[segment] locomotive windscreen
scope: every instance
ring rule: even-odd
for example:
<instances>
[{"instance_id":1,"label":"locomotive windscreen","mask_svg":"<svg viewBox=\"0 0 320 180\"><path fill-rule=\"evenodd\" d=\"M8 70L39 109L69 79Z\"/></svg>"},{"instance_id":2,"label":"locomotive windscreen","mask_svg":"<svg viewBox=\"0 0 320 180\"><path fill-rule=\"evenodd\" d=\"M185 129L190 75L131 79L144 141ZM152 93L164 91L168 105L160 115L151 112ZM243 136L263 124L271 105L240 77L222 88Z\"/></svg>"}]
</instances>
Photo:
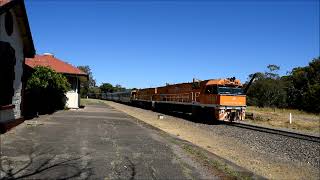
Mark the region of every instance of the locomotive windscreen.
<instances>
[{"instance_id":1,"label":"locomotive windscreen","mask_svg":"<svg viewBox=\"0 0 320 180\"><path fill-rule=\"evenodd\" d=\"M244 94L244 92L242 88L230 87L219 87L215 85L213 86L207 86L205 92L207 94L231 94L240 95Z\"/></svg>"},{"instance_id":2,"label":"locomotive windscreen","mask_svg":"<svg viewBox=\"0 0 320 180\"><path fill-rule=\"evenodd\" d=\"M242 88L228 87L218 87L218 94L233 94L240 95L244 94L244 92Z\"/></svg>"}]
</instances>

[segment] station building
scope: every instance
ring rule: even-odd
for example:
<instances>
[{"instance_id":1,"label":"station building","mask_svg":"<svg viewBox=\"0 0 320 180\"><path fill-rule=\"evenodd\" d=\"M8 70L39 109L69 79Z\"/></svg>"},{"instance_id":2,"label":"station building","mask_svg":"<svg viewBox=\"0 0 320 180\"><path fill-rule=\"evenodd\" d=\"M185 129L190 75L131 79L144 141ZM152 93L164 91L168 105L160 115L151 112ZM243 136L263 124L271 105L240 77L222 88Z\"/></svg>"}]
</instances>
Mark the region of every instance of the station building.
<instances>
[{"instance_id":1,"label":"station building","mask_svg":"<svg viewBox=\"0 0 320 180\"><path fill-rule=\"evenodd\" d=\"M58 73L65 75L69 82L71 86L71 90L69 90L66 94L67 100L65 105L69 108L75 109L79 108L80 104L80 82L85 81L87 81L88 77L88 75L84 72L68 63L65 62L55 57L53 54L49 53L45 53L42 55L37 55L36 54L34 58L27 58L25 62L26 68L28 72L30 68L30 72L34 68L38 66L43 66L48 67L54 70Z\"/></svg>"},{"instance_id":2,"label":"station building","mask_svg":"<svg viewBox=\"0 0 320 180\"><path fill-rule=\"evenodd\" d=\"M24 84L22 83L23 69L25 58L33 58L35 54L35 50L30 29L27 15L24 2L23 0L0 0L0 129L1 133L5 132L9 129L23 122L22 112L23 108L22 105Z\"/></svg>"}]
</instances>

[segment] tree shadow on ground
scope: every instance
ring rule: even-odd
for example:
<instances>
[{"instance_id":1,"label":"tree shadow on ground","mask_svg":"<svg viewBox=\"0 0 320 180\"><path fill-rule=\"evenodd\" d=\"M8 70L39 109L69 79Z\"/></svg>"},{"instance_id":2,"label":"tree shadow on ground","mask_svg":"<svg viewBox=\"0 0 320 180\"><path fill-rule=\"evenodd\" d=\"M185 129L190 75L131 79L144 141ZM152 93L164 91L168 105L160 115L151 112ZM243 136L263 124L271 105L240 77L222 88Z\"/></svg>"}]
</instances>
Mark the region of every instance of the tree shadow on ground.
<instances>
[{"instance_id":1,"label":"tree shadow on ground","mask_svg":"<svg viewBox=\"0 0 320 180\"><path fill-rule=\"evenodd\" d=\"M89 167L89 163L84 165L80 162L90 154L86 154L81 156L73 156L61 157L61 155L55 154L53 150L49 148L45 149L39 149L33 150L28 153L24 156L12 157L2 156L0 164L0 180L15 179L70 179L79 177L83 179L88 179L92 174L92 168Z\"/></svg>"}]
</instances>

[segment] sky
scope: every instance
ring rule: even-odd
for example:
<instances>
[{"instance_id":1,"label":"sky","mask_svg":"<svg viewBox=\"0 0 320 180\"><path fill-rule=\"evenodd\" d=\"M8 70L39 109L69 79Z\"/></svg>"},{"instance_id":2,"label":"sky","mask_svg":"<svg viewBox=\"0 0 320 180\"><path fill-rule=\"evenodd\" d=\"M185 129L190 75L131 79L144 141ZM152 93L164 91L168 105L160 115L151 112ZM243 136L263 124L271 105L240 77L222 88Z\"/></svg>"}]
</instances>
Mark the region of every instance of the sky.
<instances>
[{"instance_id":1,"label":"sky","mask_svg":"<svg viewBox=\"0 0 320 180\"><path fill-rule=\"evenodd\" d=\"M193 78L204 80L209 79L236 77L243 82L248 79L248 75L257 72L265 72L268 64L275 64L280 66L279 74L284 75L293 68L299 66L306 66L314 58L320 56L319 49L319 0L271 0L265 1L241 0L218 1L200 0L196 1L186 0L169 0L157 1L147 0L133 1L125 0L121 1L101 0L25 0L30 25L37 54L48 52L52 53L58 58L76 66L89 64L98 85L104 82L121 85L128 88L141 88L161 86L170 83L191 82Z\"/></svg>"}]
</instances>

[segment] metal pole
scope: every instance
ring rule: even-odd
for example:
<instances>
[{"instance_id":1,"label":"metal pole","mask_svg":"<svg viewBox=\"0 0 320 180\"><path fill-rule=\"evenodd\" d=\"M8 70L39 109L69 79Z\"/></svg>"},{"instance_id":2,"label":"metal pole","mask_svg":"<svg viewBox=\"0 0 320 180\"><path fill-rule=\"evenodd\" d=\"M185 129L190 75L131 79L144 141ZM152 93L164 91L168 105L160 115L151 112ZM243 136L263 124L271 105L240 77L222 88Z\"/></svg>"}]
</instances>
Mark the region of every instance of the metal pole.
<instances>
[{"instance_id":1,"label":"metal pole","mask_svg":"<svg viewBox=\"0 0 320 180\"><path fill-rule=\"evenodd\" d=\"M289 117L289 123L292 124L292 114L290 112Z\"/></svg>"}]
</instances>

